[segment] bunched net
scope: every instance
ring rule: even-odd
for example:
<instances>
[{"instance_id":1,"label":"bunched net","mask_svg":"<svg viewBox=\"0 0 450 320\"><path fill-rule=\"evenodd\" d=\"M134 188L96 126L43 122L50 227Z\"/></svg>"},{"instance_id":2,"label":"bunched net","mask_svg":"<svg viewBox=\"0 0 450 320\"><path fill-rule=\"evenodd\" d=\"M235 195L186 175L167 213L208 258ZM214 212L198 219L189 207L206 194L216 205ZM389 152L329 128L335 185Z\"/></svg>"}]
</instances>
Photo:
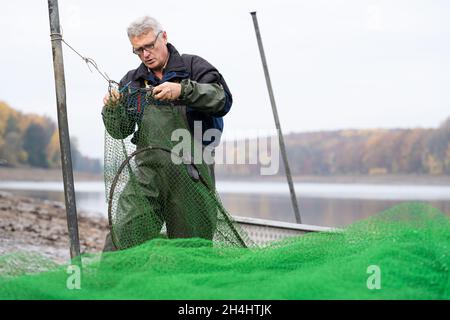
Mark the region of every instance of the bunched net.
<instances>
[{"instance_id":1,"label":"bunched net","mask_svg":"<svg viewBox=\"0 0 450 320\"><path fill-rule=\"evenodd\" d=\"M319 232L286 239L263 248L245 248L234 246L215 247L210 240L198 238L182 239L153 239L133 248L101 254L87 254L83 256L83 269L79 290L68 288L67 266L56 266L44 258L20 253L0 256L0 299L446 299L450 299L449 267L450 229L449 218L433 207L420 203L405 203L351 225L339 232ZM379 289L373 289L370 270L370 266L377 266L380 272Z\"/></svg>"}]
</instances>

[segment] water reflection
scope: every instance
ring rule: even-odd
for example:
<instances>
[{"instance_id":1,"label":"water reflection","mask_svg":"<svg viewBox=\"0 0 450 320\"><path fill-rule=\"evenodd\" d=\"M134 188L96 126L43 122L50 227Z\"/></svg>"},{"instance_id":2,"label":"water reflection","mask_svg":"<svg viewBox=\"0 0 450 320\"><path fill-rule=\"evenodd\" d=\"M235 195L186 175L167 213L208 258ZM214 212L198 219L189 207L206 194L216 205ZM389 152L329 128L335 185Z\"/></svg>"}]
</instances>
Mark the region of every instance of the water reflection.
<instances>
[{"instance_id":1,"label":"water reflection","mask_svg":"<svg viewBox=\"0 0 450 320\"><path fill-rule=\"evenodd\" d=\"M328 199L320 198L298 198L302 220L302 223L307 224L333 227L346 225L358 220L360 220L387 209L395 205L406 202L405 200L353 199L348 199L332 198ZM291 222L295 222L295 218L289 197L285 196L226 194L221 197L224 204L229 212L236 215L283 221ZM445 213L450 214L450 201L442 201L425 201L429 204Z\"/></svg>"},{"instance_id":2,"label":"water reflection","mask_svg":"<svg viewBox=\"0 0 450 320\"><path fill-rule=\"evenodd\" d=\"M395 187L401 191L395 196L388 185L385 189L378 186L372 189L369 185L363 194L373 194L373 199L368 197L356 198L360 195L358 191L348 196L346 192L356 186L346 186L342 189L335 185L319 184L305 185L302 192L302 185L298 190L300 211L303 223L307 224L325 226L343 226L372 215L404 202L417 200L426 202L445 213L450 214L450 192L446 194L448 198L442 196L448 187L434 189L424 188L412 190L413 185L408 188ZM291 222L295 222L294 216L287 188L283 193L277 184L260 185L241 183L235 183L233 188L229 185L219 183L218 187L224 207L233 215ZM78 210L92 213L96 215L107 216L107 206L103 189L104 185L96 182L83 185L76 185L76 198ZM64 196L61 185L59 189L53 185L35 184L28 188L24 185L4 185L0 184L0 189L9 190L15 194L19 195L64 202ZM386 194L388 190L390 196L383 199L382 194ZM405 197L405 190L412 191ZM413 194L418 194L415 200ZM397 200L391 198L397 196ZM45 187L51 190L46 191ZM32 190L22 190L26 188ZM309 194L304 191L309 190Z\"/></svg>"},{"instance_id":3,"label":"water reflection","mask_svg":"<svg viewBox=\"0 0 450 320\"><path fill-rule=\"evenodd\" d=\"M100 192L76 192L75 199L76 197L76 204L78 211L82 211L88 214L107 217L107 205L105 201L105 196L103 192ZM5 191L10 192L18 196L31 197L40 199L45 200L56 201L64 203L65 201L63 192L59 191L33 190L4 189L0 188L0 189Z\"/></svg>"}]
</instances>

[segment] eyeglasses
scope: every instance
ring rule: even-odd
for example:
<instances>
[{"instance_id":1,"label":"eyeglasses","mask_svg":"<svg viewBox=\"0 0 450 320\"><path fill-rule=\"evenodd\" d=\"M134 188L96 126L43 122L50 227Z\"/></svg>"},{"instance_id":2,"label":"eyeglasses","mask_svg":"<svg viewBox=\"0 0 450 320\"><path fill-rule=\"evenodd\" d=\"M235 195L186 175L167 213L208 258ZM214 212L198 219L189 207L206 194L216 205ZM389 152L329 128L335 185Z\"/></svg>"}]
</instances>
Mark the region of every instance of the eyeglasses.
<instances>
[{"instance_id":1,"label":"eyeglasses","mask_svg":"<svg viewBox=\"0 0 450 320\"><path fill-rule=\"evenodd\" d=\"M155 48L155 45L159 36L162 32L161 30L156 36L155 40L150 43L138 48L133 48L132 50L134 54L139 55L143 54L145 50L146 51L149 52Z\"/></svg>"}]
</instances>

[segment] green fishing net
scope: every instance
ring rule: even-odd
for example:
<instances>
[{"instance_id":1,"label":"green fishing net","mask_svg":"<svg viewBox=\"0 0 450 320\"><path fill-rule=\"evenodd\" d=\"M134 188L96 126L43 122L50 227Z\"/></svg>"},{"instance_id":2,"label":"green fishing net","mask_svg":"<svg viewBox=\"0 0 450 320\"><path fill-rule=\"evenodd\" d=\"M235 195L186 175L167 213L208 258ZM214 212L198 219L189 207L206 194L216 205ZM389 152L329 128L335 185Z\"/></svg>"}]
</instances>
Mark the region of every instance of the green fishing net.
<instances>
[{"instance_id":1,"label":"green fishing net","mask_svg":"<svg viewBox=\"0 0 450 320\"><path fill-rule=\"evenodd\" d=\"M212 167L205 157L196 158L196 152L212 154L213 150L191 135L192 130L186 120L186 105L153 101L150 88L136 89L125 86L120 89L120 99L106 106L102 113L106 129L105 142L105 177L110 229L110 251L82 256L82 268L78 270L79 260L63 265L59 265L35 253L19 252L0 256L0 299L347 299L449 299L450 229L449 219L437 209L422 203L406 203L349 226L342 230L311 233L274 242L258 247L225 210L216 191Z\"/></svg>"},{"instance_id":2,"label":"green fishing net","mask_svg":"<svg viewBox=\"0 0 450 320\"><path fill-rule=\"evenodd\" d=\"M105 106L102 113L106 130L105 147L105 176L107 199L109 199L108 212L111 234L112 247L118 249L126 249L156 238L200 238L214 241L215 246L229 246L248 247L254 244L232 219L223 206L216 191L213 177L212 160L213 148L202 144L202 140L194 137L186 117L186 106L178 103L155 101L152 96L152 87L142 88L133 88L125 86L120 89L120 99Z\"/></svg>"},{"instance_id":3,"label":"green fishing net","mask_svg":"<svg viewBox=\"0 0 450 320\"><path fill-rule=\"evenodd\" d=\"M449 218L435 208L423 203L404 203L335 232L318 232L289 238L262 248L246 248L235 246L214 246L213 241L200 238L178 239L157 238L131 248L102 254L87 254L83 256L83 267L78 289L70 289L70 274L66 266L54 266L45 259L18 253L0 257L0 299L446 299L450 299L449 269L450 227Z\"/></svg>"}]
</instances>

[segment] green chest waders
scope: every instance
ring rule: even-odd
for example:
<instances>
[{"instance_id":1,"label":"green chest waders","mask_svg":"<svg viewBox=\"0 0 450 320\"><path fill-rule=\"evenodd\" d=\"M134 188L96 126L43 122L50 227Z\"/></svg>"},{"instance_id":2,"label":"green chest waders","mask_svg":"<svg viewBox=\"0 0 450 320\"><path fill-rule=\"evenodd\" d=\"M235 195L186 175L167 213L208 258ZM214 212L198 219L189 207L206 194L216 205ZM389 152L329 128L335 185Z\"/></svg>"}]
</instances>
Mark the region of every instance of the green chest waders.
<instances>
[{"instance_id":1,"label":"green chest waders","mask_svg":"<svg viewBox=\"0 0 450 320\"><path fill-rule=\"evenodd\" d=\"M129 176L118 179L126 182L118 197L111 214L111 234L115 247L119 249L130 247L161 236L161 231L164 224L168 238L179 238L198 237L212 240L216 229L218 211L215 196L214 187L208 167L204 162L192 166L181 163L174 163L173 159L182 160L172 152L174 146L182 141L171 141L172 133L176 130L183 130L190 141L183 141L184 145L190 146L192 152L195 145L201 146L201 142L195 141L189 131L184 115L185 106L159 105L148 105L144 110L138 125L138 130L135 134L136 154L121 174ZM202 180L196 178L197 174L201 176Z\"/></svg>"}]
</instances>

